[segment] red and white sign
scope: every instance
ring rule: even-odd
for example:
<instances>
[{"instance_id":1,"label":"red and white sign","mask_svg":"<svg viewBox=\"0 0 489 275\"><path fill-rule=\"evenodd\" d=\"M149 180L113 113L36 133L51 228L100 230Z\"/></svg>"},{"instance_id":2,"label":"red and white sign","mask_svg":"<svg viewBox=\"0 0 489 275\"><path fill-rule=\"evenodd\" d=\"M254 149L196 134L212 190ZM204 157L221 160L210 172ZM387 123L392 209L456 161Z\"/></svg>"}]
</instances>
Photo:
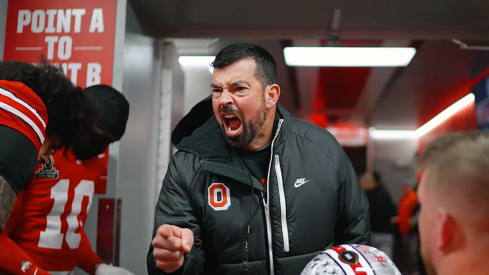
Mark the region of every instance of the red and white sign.
<instances>
[{"instance_id":1,"label":"red and white sign","mask_svg":"<svg viewBox=\"0 0 489 275\"><path fill-rule=\"evenodd\" d=\"M332 134L333 134L340 144L341 146L352 147L362 146L366 146L368 141L368 132L367 128L345 125L333 125L335 126L330 126L326 129Z\"/></svg>"},{"instance_id":2,"label":"red and white sign","mask_svg":"<svg viewBox=\"0 0 489 275\"><path fill-rule=\"evenodd\" d=\"M38 63L40 56L44 55L48 62L61 66L68 77L78 86L86 87L98 84L112 85L112 80L117 0L86 0L82 1L68 0L11 0L8 4L6 33L5 37L4 60L17 60L34 63Z\"/></svg>"}]
</instances>

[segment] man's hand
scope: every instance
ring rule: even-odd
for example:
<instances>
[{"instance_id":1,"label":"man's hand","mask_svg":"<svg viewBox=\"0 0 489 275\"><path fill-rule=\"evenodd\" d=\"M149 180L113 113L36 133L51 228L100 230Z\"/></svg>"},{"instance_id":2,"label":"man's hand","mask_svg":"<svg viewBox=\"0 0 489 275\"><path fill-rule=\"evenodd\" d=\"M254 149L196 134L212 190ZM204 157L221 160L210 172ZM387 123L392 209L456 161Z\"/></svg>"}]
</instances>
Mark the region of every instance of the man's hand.
<instances>
[{"instance_id":1,"label":"man's hand","mask_svg":"<svg viewBox=\"0 0 489 275\"><path fill-rule=\"evenodd\" d=\"M133 273L123 268L118 267L104 264L100 264L97 268L95 272L95 275L134 275Z\"/></svg>"},{"instance_id":2,"label":"man's hand","mask_svg":"<svg viewBox=\"0 0 489 275\"><path fill-rule=\"evenodd\" d=\"M172 273L181 267L184 261L184 253L190 252L194 242L194 234L190 229L182 228L167 224L159 226L155 237L152 242L154 249L153 254L156 260L156 266L160 269L168 273Z\"/></svg>"}]
</instances>

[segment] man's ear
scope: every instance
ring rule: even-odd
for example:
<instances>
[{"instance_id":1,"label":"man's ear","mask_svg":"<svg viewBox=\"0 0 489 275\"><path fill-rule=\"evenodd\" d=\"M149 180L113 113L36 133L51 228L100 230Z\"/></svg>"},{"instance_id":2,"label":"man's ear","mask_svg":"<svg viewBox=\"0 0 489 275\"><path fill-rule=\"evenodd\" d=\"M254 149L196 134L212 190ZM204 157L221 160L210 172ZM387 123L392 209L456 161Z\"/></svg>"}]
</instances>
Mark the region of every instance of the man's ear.
<instances>
[{"instance_id":1,"label":"man's ear","mask_svg":"<svg viewBox=\"0 0 489 275\"><path fill-rule=\"evenodd\" d=\"M437 213L437 217L439 221L439 230L437 238L436 246L438 250L443 251L447 250L449 247L452 241L454 236L453 236L455 229L455 221L454 221L452 216L445 211L444 209L440 209Z\"/></svg>"},{"instance_id":2,"label":"man's ear","mask_svg":"<svg viewBox=\"0 0 489 275\"><path fill-rule=\"evenodd\" d=\"M269 109L275 106L277 103L280 96L280 88L278 84L273 84L268 86L267 86L265 98L266 100L266 108Z\"/></svg>"}]
</instances>

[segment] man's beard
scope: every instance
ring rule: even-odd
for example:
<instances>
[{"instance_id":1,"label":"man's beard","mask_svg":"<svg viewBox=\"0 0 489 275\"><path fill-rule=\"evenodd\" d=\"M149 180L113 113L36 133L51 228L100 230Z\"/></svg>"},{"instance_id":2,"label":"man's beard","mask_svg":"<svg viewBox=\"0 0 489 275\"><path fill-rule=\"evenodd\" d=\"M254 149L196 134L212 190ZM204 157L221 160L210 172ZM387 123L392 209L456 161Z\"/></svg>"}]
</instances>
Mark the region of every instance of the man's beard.
<instances>
[{"instance_id":1,"label":"man's beard","mask_svg":"<svg viewBox=\"0 0 489 275\"><path fill-rule=\"evenodd\" d=\"M254 139L258 133L260 129L266 120L266 107L264 94L263 93L261 105L254 118L250 122L246 123L240 111L236 107L232 106L223 106L220 111L220 113L235 113L239 118L241 122L242 131L239 135L235 137L231 137L227 136L225 128L225 123L221 120L221 129L227 143L231 147L239 150L243 149L249 145Z\"/></svg>"}]
</instances>

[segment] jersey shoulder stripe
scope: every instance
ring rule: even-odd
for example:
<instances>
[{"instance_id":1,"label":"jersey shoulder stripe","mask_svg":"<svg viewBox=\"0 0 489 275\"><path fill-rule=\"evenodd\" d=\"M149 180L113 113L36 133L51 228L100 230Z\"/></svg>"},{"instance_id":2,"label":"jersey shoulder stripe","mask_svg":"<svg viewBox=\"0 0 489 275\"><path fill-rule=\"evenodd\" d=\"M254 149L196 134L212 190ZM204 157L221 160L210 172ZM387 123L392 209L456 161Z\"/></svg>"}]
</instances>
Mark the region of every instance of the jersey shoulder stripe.
<instances>
[{"instance_id":1,"label":"jersey shoulder stripe","mask_svg":"<svg viewBox=\"0 0 489 275\"><path fill-rule=\"evenodd\" d=\"M45 139L45 132L48 121L48 117L46 107L40 98L27 86L19 82L0 80L0 124L16 130L28 137L35 146L38 151Z\"/></svg>"}]
</instances>

